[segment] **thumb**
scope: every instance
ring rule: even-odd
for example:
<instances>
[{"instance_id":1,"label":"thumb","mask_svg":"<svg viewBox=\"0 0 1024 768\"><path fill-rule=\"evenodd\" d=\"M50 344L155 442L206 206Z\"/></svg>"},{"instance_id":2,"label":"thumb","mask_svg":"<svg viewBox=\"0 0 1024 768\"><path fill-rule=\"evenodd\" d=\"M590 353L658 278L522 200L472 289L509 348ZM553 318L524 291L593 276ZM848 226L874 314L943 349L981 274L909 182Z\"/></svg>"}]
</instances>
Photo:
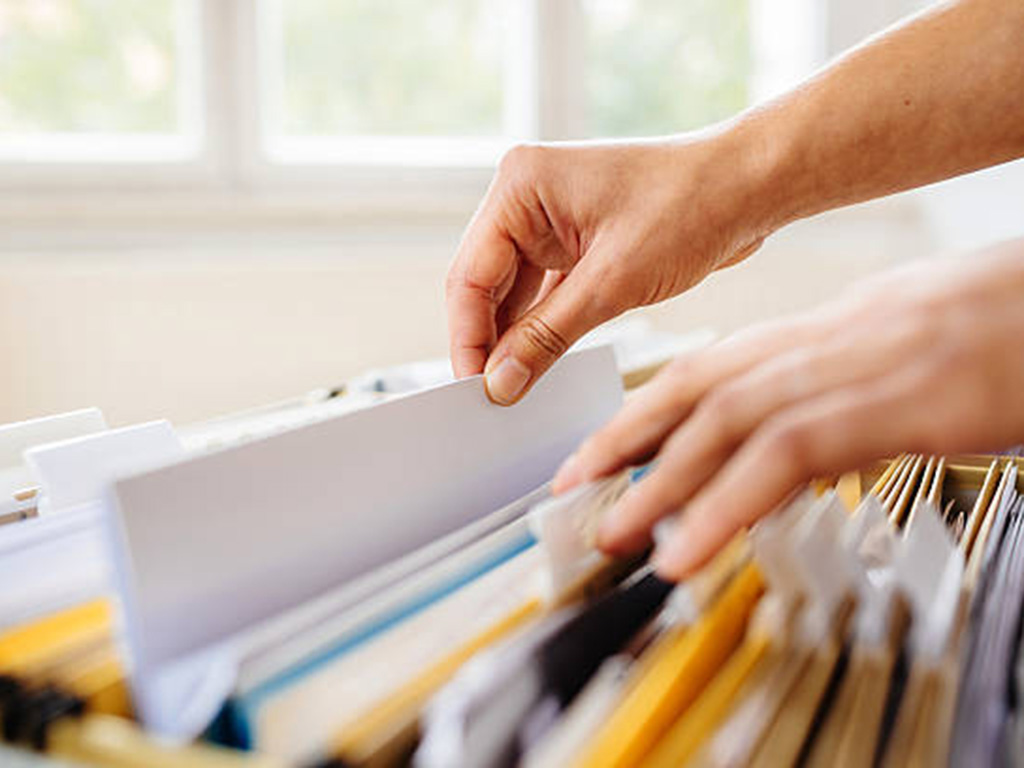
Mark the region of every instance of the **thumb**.
<instances>
[{"instance_id":1,"label":"thumb","mask_svg":"<svg viewBox=\"0 0 1024 768\"><path fill-rule=\"evenodd\" d=\"M523 397L542 374L549 368L585 333L616 314L606 309L607 303L599 299L598 294L578 270L574 270L542 300L517 321L502 335L488 359L484 373L487 393L491 400L500 405L511 405Z\"/></svg>"}]
</instances>

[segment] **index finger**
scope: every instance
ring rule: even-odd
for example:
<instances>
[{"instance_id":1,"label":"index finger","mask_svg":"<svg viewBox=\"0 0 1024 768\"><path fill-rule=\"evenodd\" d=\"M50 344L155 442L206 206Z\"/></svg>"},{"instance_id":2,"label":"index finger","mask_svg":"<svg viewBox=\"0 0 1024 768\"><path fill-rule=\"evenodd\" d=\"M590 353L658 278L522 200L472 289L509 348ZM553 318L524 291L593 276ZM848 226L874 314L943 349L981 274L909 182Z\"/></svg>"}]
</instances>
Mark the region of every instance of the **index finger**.
<instances>
[{"instance_id":1,"label":"index finger","mask_svg":"<svg viewBox=\"0 0 1024 768\"><path fill-rule=\"evenodd\" d=\"M514 280L518 259L515 243L499 226L484 206L473 219L461 243L448 275L446 287L450 353L453 369L456 376L461 377L482 373L490 351L497 342L497 312L503 298Z\"/></svg>"},{"instance_id":2,"label":"index finger","mask_svg":"<svg viewBox=\"0 0 1024 768\"><path fill-rule=\"evenodd\" d=\"M712 556L735 532L770 512L801 484L816 477L843 472L906 448L913 452L926 445L922 437L936 420L934 404L924 401L924 394L938 400L918 367L876 381L862 383L813 398L774 417L744 445L687 506L672 537L656 556L656 566L661 575L674 580L684 577Z\"/></svg>"}]
</instances>

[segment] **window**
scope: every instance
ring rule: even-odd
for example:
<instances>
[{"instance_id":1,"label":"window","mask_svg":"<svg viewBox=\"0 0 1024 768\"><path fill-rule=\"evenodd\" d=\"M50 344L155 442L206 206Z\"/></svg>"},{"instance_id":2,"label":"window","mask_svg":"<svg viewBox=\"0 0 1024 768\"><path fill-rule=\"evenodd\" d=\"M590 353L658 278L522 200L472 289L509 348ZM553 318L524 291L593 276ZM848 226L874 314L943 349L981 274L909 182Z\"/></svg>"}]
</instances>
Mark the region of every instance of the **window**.
<instances>
[{"instance_id":1,"label":"window","mask_svg":"<svg viewBox=\"0 0 1024 768\"><path fill-rule=\"evenodd\" d=\"M182 55L181 35L190 24L188 4L167 0L5 0L0 6L0 151L7 158L58 159L155 156L193 152L198 138L193 70L199 62Z\"/></svg>"},{"instance_id":2,"label":"window","mask_svg":"<svg viewBox=\"0 0 1024 768\"><path fill-rule=\"evenodd\" d=\"M595 136L634 136L676 132L709 124L734 114L747 104L751 65L747 0L583 0L585 27L585 134Z\"/></svg>"},{"instance_id":3,"label":"window","mask_svg":"<svg viewBox=\"0 0 1024 768\"><path fill-rule=\"evenodd\" d=\"M274 0L263 3L262 46L264 108L263 145L272 158L284 161L323 162L411 162L459 149L466 160L490 160L511 136L505 118L506 32L514 22L515 5L499 0L395 0L385 3L374 0Z\"/></svg>"},{"instance_id":4,"label":"window","mask_svg":"<svg viewBox=\"0 0 1024 768\"><path fill-rule=\"evenodd\" d=\"M502 132L502 47L505 4L496 0L392 0L386 3L371 0L275 0L272 19L279 32L277 50L280 85L271 114L275 117L271 131L284 135L499 136Z\"/></svg>"},{"instance_id":5,"label":"window","mask_svg":"<svg viewBox=\"0 0 1024 768\"><path fill-rule=\"evenodd\" d=\"M68 163L99 167L76 175L78 182L100 185L134 172L147 183L174 169L199 169L193 180L215 186L269 186L311 167L334 184L349 185L361 177L358 166L460 168L488 167L514 141L667 133L700 126L733 114L748 102L753 67L752 10L760 0L349 0L0 0L0 164L29 168L15 175L18 184ZM111 162L119 165L117 176L105 172Z\"/></svg>"}]
</instances>

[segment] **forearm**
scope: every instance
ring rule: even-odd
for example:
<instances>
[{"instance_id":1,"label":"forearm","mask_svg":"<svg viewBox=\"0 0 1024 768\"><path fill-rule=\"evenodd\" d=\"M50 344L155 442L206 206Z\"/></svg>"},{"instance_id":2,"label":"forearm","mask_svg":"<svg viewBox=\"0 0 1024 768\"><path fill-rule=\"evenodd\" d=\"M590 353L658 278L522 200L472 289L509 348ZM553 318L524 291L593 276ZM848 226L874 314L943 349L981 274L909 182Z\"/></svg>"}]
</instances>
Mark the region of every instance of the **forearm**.
<instances>
[{"instance_id":1,"label":"forearm","mask_svg":"<svg viewBox=\"0 0 1024 768\"><path fill-rule=\"evenodd\" d=\"M720 137L725 143L744 147L745 167L750 171L760 228L765 234L790 221L829 209L897 192L1024 156L1024 4L1016 0L963 0L936 8L858 47L795 91L739 117Z\"/></svg>"}]
</instances>

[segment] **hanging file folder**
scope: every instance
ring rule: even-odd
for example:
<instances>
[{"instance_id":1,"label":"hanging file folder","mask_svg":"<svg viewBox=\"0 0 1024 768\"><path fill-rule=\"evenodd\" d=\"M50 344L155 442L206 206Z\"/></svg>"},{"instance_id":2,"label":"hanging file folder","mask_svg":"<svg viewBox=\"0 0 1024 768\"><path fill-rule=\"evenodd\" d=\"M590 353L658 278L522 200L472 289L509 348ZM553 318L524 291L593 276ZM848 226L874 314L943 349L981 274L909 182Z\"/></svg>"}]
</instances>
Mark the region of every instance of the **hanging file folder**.
<instances>
[{"instance_id":1,"label":"hanging file folder","mask_svg":"<svg viewBox=\"0 0 1024 768\"><path fill-rule=\"evenodd\" d=\"M621 387L610 348L596 348L568 356L515 408L501 408L488 401L479 376L290 431L115 482L111 499L127 631L134 667L136 703L147 725L168 735L189 735L212 714L212 701L225 695L211 690L233 678L232 639L283 611L413 551L544 484L577 444L614 414L621 401ZM209 686L210 711L190 713L191 722L183 722L182 701L200 699L197 686Z\"/></svg>"}]
</instances>

